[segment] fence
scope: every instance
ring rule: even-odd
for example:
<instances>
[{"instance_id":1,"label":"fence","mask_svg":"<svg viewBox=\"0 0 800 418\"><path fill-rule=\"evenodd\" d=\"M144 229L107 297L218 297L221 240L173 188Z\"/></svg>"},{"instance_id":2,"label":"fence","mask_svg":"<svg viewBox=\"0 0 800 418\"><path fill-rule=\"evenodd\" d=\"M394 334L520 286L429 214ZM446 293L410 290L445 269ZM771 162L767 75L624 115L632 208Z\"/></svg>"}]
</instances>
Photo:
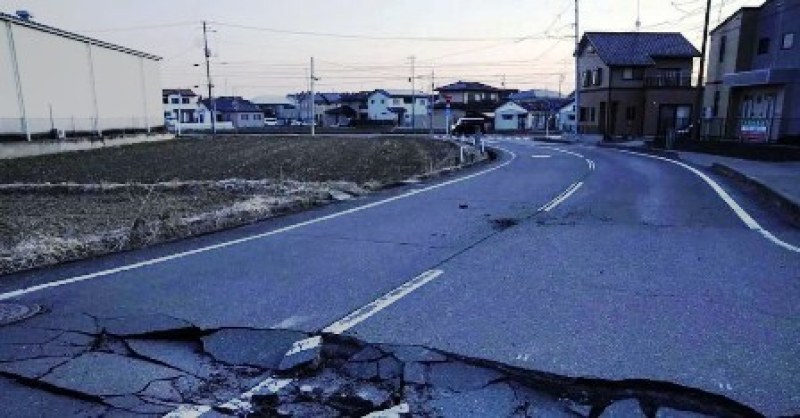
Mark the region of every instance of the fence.
<instances>
[{"instance_id":1,"label":"fence","mask_svg":"<svg viewBox=\"0 0 800 418\"><path fill-rule=\"evenodd\" d=\"M47 138L60 139L58 138L109 137L120 136L150 132L162 132L164 128L164 119L139 117L90 118L71 117L67 118L28 118L24 120L20 118L0 118L0 138L13 139L26 139L28 132L33 139Z\"/></svg>"}]
</instances>

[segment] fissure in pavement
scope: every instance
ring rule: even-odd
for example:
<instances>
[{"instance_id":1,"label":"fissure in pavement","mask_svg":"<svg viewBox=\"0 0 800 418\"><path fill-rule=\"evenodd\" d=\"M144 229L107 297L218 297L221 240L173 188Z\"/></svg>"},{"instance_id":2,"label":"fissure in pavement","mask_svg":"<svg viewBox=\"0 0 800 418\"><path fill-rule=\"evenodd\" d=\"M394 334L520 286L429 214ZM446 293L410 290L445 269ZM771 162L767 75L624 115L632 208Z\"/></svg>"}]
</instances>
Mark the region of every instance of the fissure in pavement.
<instances>
[{"instance_id":1,"label":"fissure in pavement","mask_svg":"<svg viewBox=\"0 0 800 418\"><path fill-rule=\"evenodd\" d=\"M315 336L292 330L241 328L202 329L182 319L161 315L142 315L114 318L97 318L86 315L64 316L41 315L22 323L0 328L0 375L32 391L41 391L95 405L94 414L132 413L157 416L173 411L178 405L205 405L218 414L262 416L361 416L371 414L454 416L598 416L620 410L648 416L680 416L686 411L716 416L754 416L757 412L725 397L669 383L644 380L611 381L560 376L457 355L425 347L368 343L339 335L323 335L313 354L287 365L286 355L298 341ZM268 379L280 379L284 384L251 392L246 400L240 396ZM62 411L43 411L43 415L61 415Z\"/></svg>"}]
</instances>

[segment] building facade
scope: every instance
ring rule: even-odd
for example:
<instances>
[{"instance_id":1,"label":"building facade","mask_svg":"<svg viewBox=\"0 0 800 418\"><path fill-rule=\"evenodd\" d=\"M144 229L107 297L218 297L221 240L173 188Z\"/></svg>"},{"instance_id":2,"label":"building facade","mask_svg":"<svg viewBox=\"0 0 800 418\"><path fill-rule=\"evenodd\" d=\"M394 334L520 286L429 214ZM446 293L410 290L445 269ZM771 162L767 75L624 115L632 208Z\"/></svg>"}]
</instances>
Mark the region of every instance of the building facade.
<instances>
[{"instance_id":1,"label":"building facade","mask_svg":"<svg viewBox=\"0 0 800 418\"><path fill-rule=\"evenodd\" d=\"M577 51L578 65L580 76L580 99L577 125L581 133L601 134L607 137L635 136L646 137L664 136L670 131L684 128L691 123L692 107L696 91L692 86L693 59L700 56L699 51L680 33L617 32L586 32L582 38Z\"/></svg>"},{"instance_id":2,"label":"building facade","mask_svg":"<svg viewBox=\"0 0 800 418\"><path fill-rule=\"evenodd\" d=\"M180 123L197 123L199 115L198 108L198 97L191 89L164 89L162 92L162 101L165 121L174 121Z\"/></svg>"},{"instance_id":3,"label":"building facade","mask_svg":"<svg viewBox=\"0 0 800 418\"><path fill-rule=\"evenodd\" d=\"M149 131L164 126L159 69L160 57L69 32L18 17L0 13L0 135L8 137L31 138L50 135L61 131L76 135L99 135L119 131Z\"/></svg>"},{"instance_id":4,"label":"building facade","mask_svg":"<svg viewBox=\"0 0 800 418\"><path fill-rule=\"evenodd\" d=\"M708 79L704 96L704 125L701 133L705 138L734 139L747 142L779 142L800 143L800 49L797 38L800 27L800 8L797 1L781 0L769 0L758 7L746 7L739 10L710 32Z\"/></svg>"},{"instance_id":5,"label":"building facade","mask_svg":"<svg viewBox=\"0 0 800 418\"><path fill-rule=\"evenodd\" d=\"M222 127L229 123L235 129L260 128L264 127L263 112L258 106L249 101L237 96L230 97L217 97L212 101L207 98L199 101L201 106L199 120L203 123L210 120L212 114L215 115L215 122L220 123Z\"/></svg>"},{"instance_id":6,"label":"building facade","mask_svg":"<svg viewBox=\"0 0 800 418\"><path fill-rule=\"evenodd\" d=\"M370 120L377 121L393 121L399 126L407 127L426 128L430 126L430 120L428 112L428 106L430 102L430 95L420 91L415 93L405 90L386 90L380 89L372 92L367 99L367 113Z\"/></svg>"}]
</instances>

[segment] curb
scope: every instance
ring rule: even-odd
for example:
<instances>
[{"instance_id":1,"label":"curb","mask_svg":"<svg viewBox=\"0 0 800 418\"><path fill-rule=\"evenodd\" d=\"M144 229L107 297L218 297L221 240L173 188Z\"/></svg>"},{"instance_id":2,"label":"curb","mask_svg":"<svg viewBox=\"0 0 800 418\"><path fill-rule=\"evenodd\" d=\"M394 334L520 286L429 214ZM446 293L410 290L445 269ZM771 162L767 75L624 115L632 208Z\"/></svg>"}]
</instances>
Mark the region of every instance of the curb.
<instances>
[{"instance_id":1,"label":"curb","mask_svg":"<svg viewBox=\"0 0 800 418\"><path fill-rule=\"evenodd\" d=\"M756 178L747 175L729 166L719 163L712 163L711 170L718 174L725 176L745 186L745 190L756 193L760 198L783 213L789 216L792 222L796 225L800 225L800 202L796 201L779 191L768 186Z\"/></svg>"}]
</instances>

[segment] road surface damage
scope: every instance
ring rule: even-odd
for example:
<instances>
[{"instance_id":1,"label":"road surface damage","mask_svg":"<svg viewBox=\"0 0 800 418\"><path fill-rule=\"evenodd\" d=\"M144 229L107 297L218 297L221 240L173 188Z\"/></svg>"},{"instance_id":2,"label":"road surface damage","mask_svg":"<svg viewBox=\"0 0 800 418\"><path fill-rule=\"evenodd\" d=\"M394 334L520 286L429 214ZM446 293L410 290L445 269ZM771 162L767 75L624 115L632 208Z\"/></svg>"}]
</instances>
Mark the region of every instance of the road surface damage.
<instances>
[{"instance_id":1,"label":"road surface damage","mask_svg":"<svg viewBox=\"0 0 800 418\"><path fill-rule=\"evenodd\" d=\"M755 416L757 412L726 397L669 383L644 380L609 381L592 378L572 378L518 368L495 362L461 356L426 347L370 343L339 335L315 335L284 329L227 328L203 329L182 319L156 314L104 318L88 315L44 315L0 328L0 389L32 400L44 415L87 416L129 414L158 417L193 404L206 414L241 416L549 416L675 416ZM10 410L11 415L31 412Z\"/></svg>"}]
</instances>

